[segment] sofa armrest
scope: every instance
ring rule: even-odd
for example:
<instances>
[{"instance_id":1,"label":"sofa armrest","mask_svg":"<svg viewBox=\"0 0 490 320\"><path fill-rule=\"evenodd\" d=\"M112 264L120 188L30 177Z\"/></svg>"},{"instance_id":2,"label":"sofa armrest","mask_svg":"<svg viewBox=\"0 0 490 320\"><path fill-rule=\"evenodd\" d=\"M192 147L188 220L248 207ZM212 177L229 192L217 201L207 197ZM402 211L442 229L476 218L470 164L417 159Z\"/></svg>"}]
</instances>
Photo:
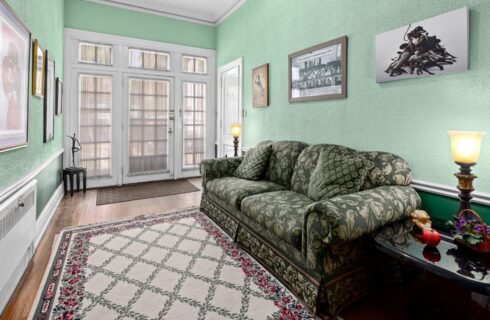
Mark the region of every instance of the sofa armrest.
<instances>
[{"instance_id":1,"label":"sofa armrest","mask_svg":"<svg viewBox=\"0 0 490 320\"><path fill-rule=\"evenodd\" d=\"M410 215L413 210L420 208L421 200L416 191L411 186L382 186L376 188L352 194L332 198L328 200L313 203L307 207L304 220L302 248L306 261L307 267L312 270L322 270L327 271L334 268L329 264L329 251L340 251L352 241L359 239L363 236L390 222L398 220Z\"/></svg>"},{"instance_id":2,"label":"sofa armrest","mask_svg":"<svg viewBox=\"0 0 490 320\"><path fill-rule=\"evenodd\" d=\"M322 239L325 244L337 244L353 240L372 232L385 224L399 220L410 215L410 213L416 209L420 208L421 200L416 191L411 186L384 186L352 194L335 197L331 199L314 203L307 208L304 224L307 237L314 236Z\"/></svg>"},{"instance_id":3,"label":"sofa armrest","mask_svg":"<svg viewBox=\"0 0 490 320\"><path fill-rule=\"evenodd\" d=\"M243 157L231 157L227 158L208 159L204 160L200 163L200 172L202 177L202 181L203 191L206 191L206 184L210 181L222 177L231 176L238 166L239 166L243 159Z\"/></svg>"}]
</instances>

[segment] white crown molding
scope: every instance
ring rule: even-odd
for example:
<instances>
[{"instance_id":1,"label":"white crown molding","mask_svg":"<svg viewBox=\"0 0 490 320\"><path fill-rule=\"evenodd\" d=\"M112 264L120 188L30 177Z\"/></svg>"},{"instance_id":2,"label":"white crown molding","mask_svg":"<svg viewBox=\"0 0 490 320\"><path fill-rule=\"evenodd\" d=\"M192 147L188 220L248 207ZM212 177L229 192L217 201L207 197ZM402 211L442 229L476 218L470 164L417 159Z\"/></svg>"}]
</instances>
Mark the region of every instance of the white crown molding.
<instances>
[{"instance_id":1,"label":"white crown molding","mask_svg":"<svg viewBox=\"0 0 490 320\"><path fill-rule=\"evenodd\" d=\"M23 186L33 179L45 168L53 161L61 155L64 151L64 149L60 149L54 153L47 159L36 168L28 173L23 177L17 180L17 181L1 190L0 191L0 203L4 201L7 198L18 190Z\"/></svg>"},{"instance_id":2,"label":"white crown molding","mask_svg":"<svg viewBox=\"0 0 490 320\"><path fill-rule=\"evenodd\" d=\"M173 19L178 20L200 24L210 26L216 26L219 24L241 7L247 0L241 0L239 1L219 18L215 20L211 20L201 19L179 14L164 11L160 10L152 9L140 6L128 4L123 4L119 2L112 0L85 0L83 1L105 5L140 12L161 16Z\"/></svg>"},{"instance_id":3,"label":"white crown molding","mask_svg":"<svg viewBox=\"0 0 490 320\"><path fill-rule=\"evenodd\" d=\"M421 180L412 180L412 186L417 190L423 191L444 196L458 199L459 190L456 187L440 184L430 182ZM490 206L490 194L481 192L472 192L473 199L471 201L472 203L476 203L488 206Z\"/></svg>"}]
</instances>

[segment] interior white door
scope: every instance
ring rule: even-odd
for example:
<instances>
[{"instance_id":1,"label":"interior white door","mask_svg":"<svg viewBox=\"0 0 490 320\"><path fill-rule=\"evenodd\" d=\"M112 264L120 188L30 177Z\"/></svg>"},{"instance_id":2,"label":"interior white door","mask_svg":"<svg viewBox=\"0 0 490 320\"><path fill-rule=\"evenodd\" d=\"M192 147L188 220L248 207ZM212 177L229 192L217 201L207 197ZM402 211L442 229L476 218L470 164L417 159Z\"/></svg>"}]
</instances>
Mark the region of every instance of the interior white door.
<instances>
[{"instance_id":1,"label":"interior white door","mask_svg":"<svg viewBox=\"0 0 490 320\"><path fill-rule=\"evenodd\" d=\"M234 154L233 138L231 134L231 126L234 124L242 124L242 59L240 58L219 68L218 73L219 86L218 87L219 107L218 118L219 116L218 137L218 156L223 157L227 156L231 158ZM241 150L241 136L239 142L239 150Z\"/></svg>"},{"instance_id":2,"label":"interior white door","mask_svg":"<svg viewBox=\"0 0 490 320\"><path fill-rule=\"evenodd\" d=\"M123 184L166 179L174 179L174 116L174 82L172 77L145 76L132 74L124 74L124 91L126 95L124 113L123 130L124 134L122 156L124 160L123 169Z\"/></svg>"}]
</instances>

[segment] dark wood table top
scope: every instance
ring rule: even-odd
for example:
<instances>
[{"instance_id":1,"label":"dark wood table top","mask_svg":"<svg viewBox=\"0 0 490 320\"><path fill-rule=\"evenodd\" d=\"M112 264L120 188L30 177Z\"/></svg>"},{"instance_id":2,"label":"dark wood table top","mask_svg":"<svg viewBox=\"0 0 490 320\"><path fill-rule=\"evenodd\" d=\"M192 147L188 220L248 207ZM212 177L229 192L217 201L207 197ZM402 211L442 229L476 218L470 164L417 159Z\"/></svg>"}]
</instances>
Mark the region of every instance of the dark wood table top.
<instances>
[{"instance_id":1,"label":"dark wood table top","mask_svg":"<svg viewBox=\"0 0 490 320\"><path fill-rule=\"evenodd\" d=\"M413 224L409 218L408 219L387 225L374 234L375 246L381 251L395 258L415 265L420 268L434 273L449 280L458 282L476 292L486 295L490 295L490 254L473 252L469 249L456 245L450 235L445 234L441 234L442 239L437 247L431 247L419 241L413 232Z\"/></svg>"}]
</instances>

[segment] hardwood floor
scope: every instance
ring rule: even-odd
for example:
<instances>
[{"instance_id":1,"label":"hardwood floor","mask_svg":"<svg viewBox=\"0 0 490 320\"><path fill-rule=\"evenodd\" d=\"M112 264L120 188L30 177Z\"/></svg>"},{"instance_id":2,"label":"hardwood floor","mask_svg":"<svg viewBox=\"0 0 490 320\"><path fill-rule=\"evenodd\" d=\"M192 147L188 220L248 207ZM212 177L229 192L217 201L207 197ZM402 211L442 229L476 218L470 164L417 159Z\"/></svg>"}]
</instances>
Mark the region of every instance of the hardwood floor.
<instances>
[{"instance_id":1,"label":"hardwood floor","mask_svg":"<svg viewBox=\"0 0 490 320\"><path fill-rule=\"evenodd\" d=\"M22 320L27 318L41 282L50 257L54 238L63 229L69 227L116 220L142 215L154 214L199 205L201 192L195 192L100 206L96 206L96 190L88 190L86 194L76 193L73 198L65 197L58 208L28 268L0 319L1 320ZM466 289L427 273L421 273L419 276L405 283L372 294L362 299L343 310L339 318L344 320L359 319L375 320L388 319L490 319L490 307L489 298L476 297ZM201 178L188 179L194 184L200 187Z\"/></svg>"}]
</instances>

